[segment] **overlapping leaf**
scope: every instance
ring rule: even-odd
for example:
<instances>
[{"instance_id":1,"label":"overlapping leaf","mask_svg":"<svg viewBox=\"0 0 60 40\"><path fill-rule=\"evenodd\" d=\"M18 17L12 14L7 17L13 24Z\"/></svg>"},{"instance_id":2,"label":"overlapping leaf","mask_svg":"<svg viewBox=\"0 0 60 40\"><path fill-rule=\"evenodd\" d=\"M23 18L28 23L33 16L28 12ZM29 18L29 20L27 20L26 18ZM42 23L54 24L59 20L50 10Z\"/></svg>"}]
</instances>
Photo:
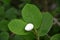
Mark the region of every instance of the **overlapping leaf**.
<instances>
[{"instance_id":1,"label":"overlapping leaf","mask_svg":"<svg viewBox=\"0 0 60 40\"><path fill-rule=\"evenodd\" d=\"M2 6L0 6L0 17L4 17L5 15L4 11L4 7Z\"/></svg>"},{"instance_id":2,"label":"overlapping leaf","mask_svg":"<svg viewBox=\"0 0 60 40\"><path fill-rule=\"evenodd\" d=\"M21 20L17 19L15 19L11 21L8 25L9 29L15 34L21 35L25 35L29 33L25 31L25 27L27 23L20 19Z\"/></svg>"},{"instance_id":3,"label":"overlapping leaf","mask_svg":"<svg viewBox=\"0 0 60 40\"><path fill-rule=\"evenodd\" d=\"M50 40L60 40L60 34L55 34L57 35L52 36Z\"/></svg>"},{"instance_id":4,"label":"overlapping leaf","mask_svg":"<svg viewBox=\"0 0 60 40\"><path fill-rule=\"evenodd\" d=\"M5 17L9 19L14 19L18 17L16 16L18 12L17 11L15 8L11 8L6 11L6 16Z\"/></svg>"},{"instance_id":5,"label":"overlapping leaf","mask_svg":"<svg viewBox=\"0 0 60 40\"><path fill-rule=\"evenodd\" d=\"M9 21L7 20L1 20L0 23L0 31L8 31L8 25Z\"/></svg>"},{"instance_id":6,"label":"overlapping leaf","mask_svg":"<svg viewBox=\"0 0 60 40\"><path fill-rule=\"evenodd\" d=\"M11 0L2 0L2 1L4 4L5 5L9 4Z\"/></svg>"},{"instance_id":7,"label":"overlapping leaf","mask_svg":"<svg viewBox=\"0 0 60 40\"><path fill-rule=\"evenodd\" d=\"M42 36L43 36L47 34L51 28L53 23L53 18L51 14L47 12L43 14L42 15L42 23L39 29L38 30L39 35Z\"/></svg>"},{"instance_id":8,"label":"overlapping leaf","mask_svg":"<svg viewBox=\"0 0 60 40\"><path fill-rule=\"evenodd\" d=\"M9 38L9 34L6 32L1 32L0 35L0 40L8 40Z\"/></svg>"},{"instance_id":9,"label":"overlapping leaf","mask_svg":"<svg viewBox=\"0 0 60 40\"><path fill-rule=\"evenodd\" d=\"M40 26L42 17L40 10L34 5L32 4L26 4L23 9L22 11L22 15L24 20L25 21L29 23L33 23L36 29L37 28Z\"/></svg>"}]
</instances>

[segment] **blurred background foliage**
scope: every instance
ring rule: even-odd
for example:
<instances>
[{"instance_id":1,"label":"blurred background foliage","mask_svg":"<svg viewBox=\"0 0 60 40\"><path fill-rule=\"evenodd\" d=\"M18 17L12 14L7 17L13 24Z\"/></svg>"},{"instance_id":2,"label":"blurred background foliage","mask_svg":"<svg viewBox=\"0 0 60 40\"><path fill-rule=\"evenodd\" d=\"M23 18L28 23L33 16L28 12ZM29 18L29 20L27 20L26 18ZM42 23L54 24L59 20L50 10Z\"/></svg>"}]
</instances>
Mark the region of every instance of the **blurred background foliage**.
<instances>
[{"instance_id":1,"label":"blurred background foliage","mask_svg":"<svg viewBox=\"0 0 60 40\"><path fill-rule=\"evenodd\" d=\"M32 40L36 40L32 38L36 38L35 37L31 38L33 36L31 34L26 36L17 35L11 32L10 31L8 28L8 24L10 21L10 20L14 19L18 19L22 18L21 13L21 11L25 4L28 3L35 4L41 11L42 12L46 12L47 11L51 13L51 16L52 14L54 18L55 18L57 19L53 22L57 21L57 22L53 24L53 26L50 31L49 31L47 35L41 37L40 36L41 40L50 40L50 37L56 34L60 33L60 23L59 25L60 21L60 0L0 0L0 40L27 40L31 39ZM36 14L36 16L37 16L37 15Z\"/></svg>"}]
</instances>

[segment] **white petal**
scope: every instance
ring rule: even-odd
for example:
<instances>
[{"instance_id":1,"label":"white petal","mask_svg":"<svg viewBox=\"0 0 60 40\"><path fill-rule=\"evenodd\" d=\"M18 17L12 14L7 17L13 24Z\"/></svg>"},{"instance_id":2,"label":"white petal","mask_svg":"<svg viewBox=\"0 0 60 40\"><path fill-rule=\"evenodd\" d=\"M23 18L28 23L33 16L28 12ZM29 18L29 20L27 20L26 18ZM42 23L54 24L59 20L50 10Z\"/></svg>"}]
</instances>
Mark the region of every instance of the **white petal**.
<instances>
[{"instance_id":1,"label":"white petal","mask_svg":"<svg viewBox=\"0 0 60 40\"><path fill-rule=\"evenodd\" d=\"M31 31L34 27L35 26L31 23L28 23L25 27L26 32L27 31Z\"/></svg>"}]
</instances>

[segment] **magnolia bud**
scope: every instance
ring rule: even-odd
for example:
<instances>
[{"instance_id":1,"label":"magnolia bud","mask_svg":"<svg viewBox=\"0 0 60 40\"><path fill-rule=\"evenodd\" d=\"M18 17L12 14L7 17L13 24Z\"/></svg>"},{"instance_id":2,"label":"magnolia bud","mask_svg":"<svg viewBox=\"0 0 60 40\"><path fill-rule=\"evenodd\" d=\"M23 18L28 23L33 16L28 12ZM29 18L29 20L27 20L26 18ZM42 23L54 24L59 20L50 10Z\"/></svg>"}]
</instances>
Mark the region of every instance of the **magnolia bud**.
<instances>
[{"instance_id":1,"label":"magnolia bud","mask_svg":"<svg viewBox=\"0 0 60 40\"><path fill-rule=\"evenodd\" d=\"M27 31L31 31L34 27L35 26L31 23L28 23L25 27L26 32Z\"/></svg>"}]
</instances>

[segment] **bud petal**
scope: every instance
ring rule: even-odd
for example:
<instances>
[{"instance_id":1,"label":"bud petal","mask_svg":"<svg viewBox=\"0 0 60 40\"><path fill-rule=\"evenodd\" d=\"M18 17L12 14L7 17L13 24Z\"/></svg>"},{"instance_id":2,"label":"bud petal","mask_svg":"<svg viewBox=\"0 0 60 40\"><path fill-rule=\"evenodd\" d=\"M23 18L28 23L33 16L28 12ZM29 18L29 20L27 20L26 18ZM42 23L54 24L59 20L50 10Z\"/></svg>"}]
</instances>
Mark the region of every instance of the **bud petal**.
<instances>
[{"instance_id":1,"label":"bud petal","mask_svg":"<svg viewBox=\"0 0 60 40\"><path fill-rule=\"evenodd\" d=\"M34 27L35 26L31 23L28 23L25 27L26 32L27 31L31 31Z\"/></svg>"}]
</instances>

